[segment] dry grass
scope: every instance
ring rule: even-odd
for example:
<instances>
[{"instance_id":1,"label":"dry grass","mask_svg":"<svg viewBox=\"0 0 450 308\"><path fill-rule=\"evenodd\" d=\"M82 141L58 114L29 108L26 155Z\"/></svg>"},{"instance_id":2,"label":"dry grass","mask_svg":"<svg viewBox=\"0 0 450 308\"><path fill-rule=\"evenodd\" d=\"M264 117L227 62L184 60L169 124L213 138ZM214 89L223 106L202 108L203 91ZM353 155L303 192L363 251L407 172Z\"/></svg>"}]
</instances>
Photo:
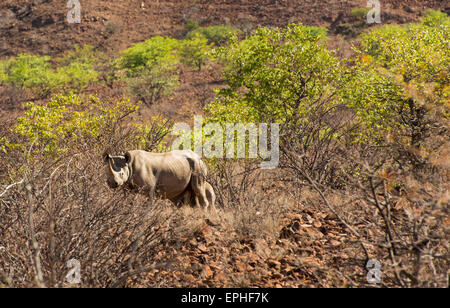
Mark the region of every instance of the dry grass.
<instances>
[{"instance_id":1,"label":"dry grass","mask_svg":"<svg viewBox=\"0 0 450 308\"><path fill-rule=\"evenodd\" d=\"M437 135L435 154L420 166L409 163L404 149L343 148L336 143L312 140L311 151L303 152L292 142L288 151L283 147L279 169L272 171L260 170L258 161L211 161L208 179L217 194L217 208L209 211L186 206L178 208L166 201L150 199L144 195L111 190L106 186L101 155L106 147L119 150L129 147L125 134L106 135L96 144L76 144L77 152L54 160L39 156L1 155L0 198L0 285L10 287L302 287L358 287L375 286L367 282L367 259L378 259L382 265L382 282L376 286L395 287L448 287L448 209L449 195L447 153ZM74 258L81 264L81 284L69 284L66 279L68 272L67 261ZM361 169L361 176L338 171ZM5 135L9 135L8 124L4 123L0 130ZM377 168L379 159L384 159L383 169ZM402 159L402 170L394 159Z\"/></svg>"}]
</instances>

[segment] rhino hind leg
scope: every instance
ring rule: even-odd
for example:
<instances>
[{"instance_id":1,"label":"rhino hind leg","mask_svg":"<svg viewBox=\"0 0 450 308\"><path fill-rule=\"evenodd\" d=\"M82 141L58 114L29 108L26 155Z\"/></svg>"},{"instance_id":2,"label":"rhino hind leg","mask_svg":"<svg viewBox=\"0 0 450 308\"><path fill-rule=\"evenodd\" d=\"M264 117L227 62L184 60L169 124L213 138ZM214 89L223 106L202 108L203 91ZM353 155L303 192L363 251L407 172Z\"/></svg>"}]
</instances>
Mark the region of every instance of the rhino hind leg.
<instances>
[{"instance_id":1,"label":"rhino hind leg","mask_svg":"<svg viewBox=\"0 0 450 308\"><path fill-rule=\"evenodd\" d=\"M188 205L192 207L200 207L200 203L199 199L190 186L188 186L184 192L180 195L175 198L174 198L170 200L178 206L184 205ZM205 190L206 198L209 204L209 207L214 208L215 204L216 196L212 187L208 182L205 182Z\"/></svg>"},{"instance_id":2,"label":"rhino hind leg","mask_svg":"<svg viewBox=\"0 0 450 308\"><path fill-rule=\"evenodd\" d=\"M208 208L209 204L206 193L205 186L205 181L192 180L191 183L191 187L194 193L195 203L196 207L201 205L206 209Z\"/></svg>"},{"instance_id":3,"label":"rhino hind leg","mask_svg":"<svg viewBox=\"0 0 450 308\"><path fill-rule=\"evenodd\" d=\"M209 183L205 181L205 187L206 197L208 201L211 208L214 208L215 206L215 202L216 196L212 187Z\"/></svg>"},{"instance_id":4,"label":"rhino hind leg","mask_svg":"<svg viewBox=\"0 0 450 308\"><path fill-rule=\"evenodd\" d=\"M209 205L208 199L206 193L205 185L206 181L205 180L207 173L207 169L205 163L200 159L194 159L190 157L186 157L189 162L191 169L192 174L191 175L190 184L192 191L194 195L194 201L195 206L203 206L206 210Z\"/></svg>"}]
</instances>

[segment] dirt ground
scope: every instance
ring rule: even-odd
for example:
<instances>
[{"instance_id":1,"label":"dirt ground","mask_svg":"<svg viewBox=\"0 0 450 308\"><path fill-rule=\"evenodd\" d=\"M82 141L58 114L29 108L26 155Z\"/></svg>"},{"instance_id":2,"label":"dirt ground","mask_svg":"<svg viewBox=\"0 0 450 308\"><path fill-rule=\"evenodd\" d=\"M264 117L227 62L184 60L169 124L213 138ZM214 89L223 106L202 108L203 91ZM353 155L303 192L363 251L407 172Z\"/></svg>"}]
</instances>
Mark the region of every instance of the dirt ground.
<instances>
[{"instance_id":1,"label":"dirt ground","mask_svg":"<svg viewBox=\"0 0 450 308\"><path fill-rule=\"evenodd\" d=\"M263 194L279 196L282 207L261 213L247 211L258 218L236 216L231 209L219 209L214 212L202 213L187 209L177 210L171 223L164 227L169 235L162 244L165 248L155 255L154 264L167 264L126 280L126 286L199 287L326 287L365 286L364 257L356 249L357 241L340 222L323 207L311 205L310 201L321 199L312 192L291 191L280 182L274 186L256 185ZM0 6L0 58L6 58L21 52L56 55L73 48L74 44L89 44L115 55L121 50L155 35L168 35L181 38L185 33L184 23L189 17L203 25L230 24L249 32L259 25L275 27L298 22L330 28L329 48L339 48L338 55L347 56L353 39L339 32L339 26L352 21L351 8L366 6L367 0L303 0L263 0L259 1L241 0L129 0L125 1L81 0L82 19L80 24L67 24L66 19L66 1L54 0L2 0ZM222 85L221 66L212 63L198 72L187 68L181 70L179 88L176 93L141 111L150 115L161 115L176 120L189 119L214 98L214 89ZM381 0L382 24L416 22L427 8L438 8L449 13L449 2L436 0L426 1ZM21 113L21 104L36 97L28 91L19 91L4 85L0 87L0 119L11 119ZM85 93L96 93L102 98L116 98L127 94L123 86L118 82L112 88L100 85L91 85ZM187 223L191 223L187 231L178 229Z\"/></svg>"}]
</instances>

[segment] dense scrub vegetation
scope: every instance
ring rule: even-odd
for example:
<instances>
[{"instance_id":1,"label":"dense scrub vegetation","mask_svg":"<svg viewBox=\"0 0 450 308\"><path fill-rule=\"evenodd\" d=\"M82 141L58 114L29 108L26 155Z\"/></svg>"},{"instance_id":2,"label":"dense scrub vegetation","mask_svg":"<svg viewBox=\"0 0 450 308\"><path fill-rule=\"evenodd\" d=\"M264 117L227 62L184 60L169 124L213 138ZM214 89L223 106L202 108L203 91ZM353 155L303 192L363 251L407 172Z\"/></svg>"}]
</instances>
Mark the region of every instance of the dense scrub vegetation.
<instances>
[{"instance_id":1,"label":"dense scrub vegetation","mask_svg":"<svg viewBox=\"0 0 450 308\"><path fill-rule=\"evenodd\" d=\"M184 40L157 36L124 50L116 60L97 60L92 47L77 48L60 59L22 54L0 64L0 81L21 87L39 89L43 96L65 90L81 90L98 77L101 65L107 66L105 80L125 80L134 99L149 105L177 89L180 64L199 70L210 60L223 64L225 87L216 90L216 99L205 107L206 122L231 123L280 123L280 166L275 179L264 179L251 160L237 162L210 160L210 180L215 188L221 213L232 212L242 237L296 238L299 226L289 231L277 224L280 215L293 208L251 196L266 195L254 187L272 182L286 190L273 192L289 199L291 191L315 196L301 201L293 195L296 212L322 210L346 230L345 242L359 271L350 274L330 260L326 265L343 274L336 283L323 271L314 272L313 279L319 286L367 286L365 265L370 258L382 261L383 286L418 287L448 287L449 121L450 20L446 14L431 10L418 24L380 26L362 34L355 59L339 59L326 46L326 29L296 24L277 29L261 27L241 40L232 29L201 28L192 21L187 26L188 34ZM105 102L93 97L67 93L54 96L44 105L27 103L25 115L0 126L0 179L0 284L23 286L34 285L60 286L66 260L75 257L85 265L84 286L125 286L129 277L139 275L164 265L154 263L160 250L169 249L167 243L182 241L177 235L160 226L183 225L183 215L158 201L149 202L142 196L112 194L99 183L104 182L100 157L104 151L120 152L132 148L163 151L169 148L172 123L162 118L142 119L135 113L140 106L131 100ZM188 228L182 236L189 238L196 230ZM270 232L261 230L270 221Z\"/></svg>"},{"instance_id":2,"label":"dense scrub vegetation","mask_svg":"<svg viewBox=\"0 0 450 308\"><path fill-rule=\"evenodd\" d=\"M41 56L25 54L21 54L14 58L0 64L0 81L24 88L31 88L37 90L42 97L46 97L55 91L68 90L79 91L86 87L88 83L96 80L98 73L94 68L94 60L85 55L90 53L91 49L88 45L82 49L76 46L75 51L70 53L64 59L58 59L62 64L56 68L51 64L49 56Z\"/></svg>"}]
</instances>

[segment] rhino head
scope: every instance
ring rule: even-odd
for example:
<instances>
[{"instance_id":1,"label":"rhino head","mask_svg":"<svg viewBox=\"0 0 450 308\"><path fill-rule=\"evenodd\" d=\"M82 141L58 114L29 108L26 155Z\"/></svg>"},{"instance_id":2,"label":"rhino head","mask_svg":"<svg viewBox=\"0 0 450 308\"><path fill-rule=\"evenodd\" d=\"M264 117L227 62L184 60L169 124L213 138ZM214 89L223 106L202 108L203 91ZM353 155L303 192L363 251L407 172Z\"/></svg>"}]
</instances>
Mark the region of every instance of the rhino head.
<instances>
[{"instance_id":1,"label":"rhino head","mask_svg":"<svg viewBox=\"0 0 450 308\"><path fill-rule=\"evenodd\" d=\"M115 156L105 153L103 156L103 160L106 165L107 184L111 188L117 188L121 186L127 182L129 178L130 174L130 165L129 165L131 158L128 152L124 155Z\"/></svg>"}]
</instances>

